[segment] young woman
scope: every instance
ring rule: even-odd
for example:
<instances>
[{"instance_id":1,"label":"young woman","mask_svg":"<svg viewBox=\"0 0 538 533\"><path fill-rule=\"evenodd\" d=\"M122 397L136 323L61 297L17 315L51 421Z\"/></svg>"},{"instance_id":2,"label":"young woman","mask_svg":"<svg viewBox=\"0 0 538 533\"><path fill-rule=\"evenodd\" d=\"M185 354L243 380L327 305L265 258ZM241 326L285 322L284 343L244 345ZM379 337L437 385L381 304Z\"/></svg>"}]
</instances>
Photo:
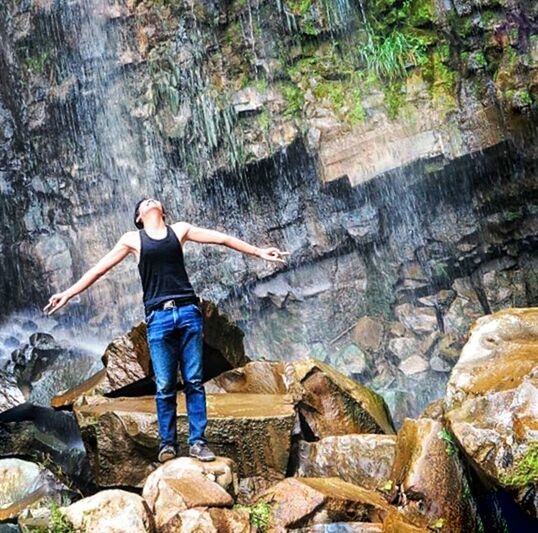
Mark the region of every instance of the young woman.
<instances>
[{"instance_id":1,"label":"young woman","mask_svg":"<svg viewBox=\"0 0 538 533\"><path fill-rule=\"evenodd\" d=\"M136 257L143 290L143 299L147 328L147 336L156 382L156 403L160 442L158 459L162 462L176 457L178 451L176 422L177 368L179 363L185 389L187 412L189 423L189 455L204 461L214 460L215 456L208 446L204 434L207 424L206 400L202 377L203 316L198 305L199 301L191 284L184 266L183 247L186 240L206 244L218 244L271 261L285 262L282 257L290 254L274 247L258 248L239 239L217 231L194 226L183 221L168 225L165 220L166 214L162 204L154 198L144 198L135 205L134 222L139 230L124 233L112 250L103 257L74 284L63 292L53 294L43 310L49 315L61 308L73 297L87 288L131 253Z\"/></svg>"}]
</instances>

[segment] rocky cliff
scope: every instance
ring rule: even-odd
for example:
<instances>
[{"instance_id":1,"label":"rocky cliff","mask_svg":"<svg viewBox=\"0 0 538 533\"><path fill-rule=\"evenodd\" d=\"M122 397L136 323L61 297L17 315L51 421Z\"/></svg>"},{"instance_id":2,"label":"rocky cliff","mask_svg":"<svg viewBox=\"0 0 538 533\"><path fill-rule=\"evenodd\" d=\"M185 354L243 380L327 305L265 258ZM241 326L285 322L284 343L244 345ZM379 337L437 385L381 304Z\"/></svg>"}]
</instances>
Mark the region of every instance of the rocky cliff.
<instances>
[{"instance_id":1,"label":"rocky cliff","mask_svg":"<svg viewBox=\"0 0 538 533\"><path fill-rule=\"evenodd\" d=\"M67 3L53 0L5 1L0 8L0 218L1 222L0 287L4 317L27 306L41 307L51 292L66 288L103 255L130 226L132 205L143 194L159 195L172 217L229 233L259 245L274 244L292 253L285 269L220 248L187 245L188 270L198 294L219 304L245 331L245 346L249 357L287 360L314 355L386 394L390 405L415 414L440 393L472 319L509 305L522 306L536 303L536 229L538 217L536 150L536 103L538 95L538 11L533 0L375 1L327 0L188 0L79 0ZM60 321L97 334L106 329L108 338L130 327L143 314L135 262L127 260L61 312Z\"/></svg>"}]
</instances>

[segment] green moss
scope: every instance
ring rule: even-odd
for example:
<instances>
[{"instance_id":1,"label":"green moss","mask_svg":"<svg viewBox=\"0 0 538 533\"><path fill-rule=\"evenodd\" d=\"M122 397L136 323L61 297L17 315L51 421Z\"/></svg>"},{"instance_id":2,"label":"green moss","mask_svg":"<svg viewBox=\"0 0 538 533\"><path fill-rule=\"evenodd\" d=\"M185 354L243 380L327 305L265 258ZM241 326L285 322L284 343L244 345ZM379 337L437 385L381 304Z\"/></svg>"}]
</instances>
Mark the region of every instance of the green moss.
<instances>
[{"instance_id":1,"label":"green moss","mask_svg":"<svg viewBox=\"0 0 538 533\"><path fill-rule=\"evenodd\" d=\"M520 460L515 465L512 469L511 474L505 474L500 476L501 483L506 486L522 487L538 483L538 443L531 443L526 452Z\"/></svg>"},{"instance_id":2,"label":"green moss","mask_svg":"<svg viewBox=\"0 0 538 533\"><path fill-rule=\"evenodd\" d=\"M269 111L265 109L258 115L257 120L259 126L263 131L267 131L269 129L271 122L271 117Z\"/></svg>"},{"instance_id":3,"label":"green moss","mask_svg":"<svg viewBox=\"0 0 538 533\"><path fill-rule=\"evenodd\" d=\"M301 116L304 101L304 97L303 93L299 87L292 83L284 83L286 82L280 84L280 89L287 106L282 114L286 117L297 117Z\"/></svg>"},{"instance_id":4,"label":"green moss","mask_svg":"<svg viewBox=\"0 0 538 533\"><path fill-rule=\"evenodd\" d=\"M453 439L451 434L444 428L437 434L440 439L446 442L447 446L446 447L446 451L449 456L453 456L456 455L458 450Z\"/></svg>"},{"instance_id":5,"label":"green moss","mask_svg":"<svg viewBox=\"0 0 538 533\"><path fill-rule=\"evenodd\" d=\"M37 53L33 55L30 55L25 58L24 62L27 68L34 74L40 74L44 72L46 64L47 64L50 58L50 54L49 51L42 51L44 52Z\"/></svg>"},{"instance_id":6,"label":"green moss","mask_svg":"<svg viewBox=\"0 0 538 533\"><path fill-rule=\"evenodd\" d=\"M302 16L306 14L310 9L312 5L312 0L285 0L285 3L289 11L295 15Z\"/></svg>"},{"instance_id":7,"label":"green moss","mask_svg":"<svg viewBox=\"0 0 538 533\"><path fill-rule=\"evenodd\" d=\"M56 502L52 502L50 510L51 512L49 530L50 533L76 533L76 530L73 524L61 513L60 508Z\"/></svg>"},{"instance_id":8,"label":"green moss","mask_svg":"<svg viewBox=\"0 0 538 533\"><path fill-rule=\"evenodd\" d=\"M271 506L266 502L261 501L253 505L248 506L240 504L235 504L232 509L247 509L249 512L249 520L251 525L260 533L264 533L267 531L271 514Z\"/></svg>"}]
</instances>

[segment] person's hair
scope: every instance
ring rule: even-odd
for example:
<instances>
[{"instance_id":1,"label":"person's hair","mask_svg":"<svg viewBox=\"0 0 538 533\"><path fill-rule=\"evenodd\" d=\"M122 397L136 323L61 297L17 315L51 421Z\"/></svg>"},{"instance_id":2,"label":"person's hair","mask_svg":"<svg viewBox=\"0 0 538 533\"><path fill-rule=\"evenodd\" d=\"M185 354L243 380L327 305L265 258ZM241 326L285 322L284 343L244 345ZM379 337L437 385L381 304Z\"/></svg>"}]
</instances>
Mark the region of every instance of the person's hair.
<instances>
[{"instance_id":1,"label":"person's hair","mask_svg":"<svg viewBox=\"0 0 538 533\"><path fill-rule=\"evenodd\" d=\"M137 217L139 216L139 208L142 202L148 199L150 197L145 197L140 200L139 200L135 206L134 215L133 219L135 226L139 229L143 229L144 226L142 221L137 221ZM164 206L162 206L163 216L163 220L165 220L166 212Z\"/></svg>"}]
</instances>

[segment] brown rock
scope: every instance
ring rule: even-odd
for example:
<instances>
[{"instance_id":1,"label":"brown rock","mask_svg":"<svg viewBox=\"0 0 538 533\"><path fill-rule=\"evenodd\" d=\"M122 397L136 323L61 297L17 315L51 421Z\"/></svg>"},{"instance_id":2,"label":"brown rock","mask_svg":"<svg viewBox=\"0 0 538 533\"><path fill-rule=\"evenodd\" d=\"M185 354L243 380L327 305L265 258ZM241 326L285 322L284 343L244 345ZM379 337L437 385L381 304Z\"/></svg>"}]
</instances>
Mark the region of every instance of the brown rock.
<instances>
[{"instance_id":1,"label":"brown rock","mask_svg":"<svg viewBox=\"0 0 538 533\"><path fill-rule=\"evenodd\" d=\"M160 529L158 533L190 533L194 532L213 533L251 533L250 516L248 509L236 508L237 509L218 508L196 507L184 511L179 513L165 526Z\"/></svg>"},{"instance_id":2,"label":"brown rock","mask_svg":"<svg viewBox=\"0 0 538 533\"><path fill-rule=\"evenodd\" d=\"M430 533L432 530L428 528L417 527L408 523L403 516L393 511L386 517L383 523L382 533Z\"/></svg>"},{"instance_id":3,"label":"brown rock","mask_svg":"<svg viewBox=\"0 0 538 533\"><path fill-rule=\"evenodd\" d=\"M382 321L379 319L375 319L368 316L364 316L359 319L353 330L353 341L362 348L368 350L376 351L380 348L383 337L384 329Z\"/></svg>"},{"instance_id":4,"label":"brown rock","mask_svg":"<svg viewBox=\"0 0 538 533\"><path fill-rule=\"evenodd\" d=\"M298 528L323 523L336 522L340 520L352 520L364 522L381 522L388 512L390 507L382 496L375 492L357 486L335 477L323 478L286 478L258 496L257 501L265 501L272 506L269 531L281 531L285 528Z\"/></svg>"},{"instance_id":5,"label":"brown rock","mask_svg":"<svg viewBox=\"0 0 538 533\"><path fill-rule=\"evenodd\" d=\"M248 363L242 367L233 369L223 373L209 381L205 385L206 392L213 393L223 393L228 392L243 393L255 393L282 394L287 392L287 387L285 381L285 367L283 362L275 362L257 361Z\"/></svg>"},{"instance_id":6,"label":"brown rock","mask_svg":"<svg viewBox=\"0 0 538 533\"><path fill-rule=\"evenodd\" d=\"M294 475L301 477L337 477L361 487L373 490L380 488L389 479L394 460L396 440L394 435L360 434L352 434L348 435L326 437L316 442L299 441L296 453L297 468Z\"/></svg>"},{"instance_id":7,"label":"brown rock","mask_svg":"<svg viewBox=\"0 0 538 533\"><path fill-rule=\"evenodd\" d=\"M353 433L378 433L393 434L394 430L392 421L386 405L382 397L348 377L340 373L325 363L311 358L290 363L293 369L293 387L300 395L298 406L300 412L310 431L318 438L334 435L343 435Z\"/></svg>"},{"instance_id":8,"label":"brown rock","mask_svg":"<svg viewBox=\"0 0 538 533\"><path fill-rule=\"evenodd\" d=\"M407 328L418 334L428 334L438 329L437 319L435 310L430 307L422 307L414 306L408 302L395 307L394 311L399 321Z\"/></svg>"},{"instance_id":9,"label":"brown rock","mask_svg":"<svg viewBox=\"0 0 538 533\"><path fill-rule=\"evenodd\" d=\"M464 347L460 358L453 370L447 387L446 406L446 417L455 436L474 463L490 480L510 491L521 505L534 515L538 513L538 470L537 466L538 448L536 437L538 429L538 308L523 309L508 309L480 318L471 329L469 341Z\"/></svg>"},{"instance_id":10,"label":"brown rock","mask_svg":"<svg viewBox=\"0 0 538 533\"><path fill-rule=\"evenodd\" d=\"M395 461L391 477L394 482L393 492L397 495L397 504L401 513L407 521L418 527L432 527L441 520L443 524L443 531L456 533L475 532L477 525L476 509L458 453L457 449L441 423L430 419L417 419L406 419L398 435Z\"/></svg>"},{"instance_id":11,"label":"brown rock","mask_svg":"<svg viewBox=\"0 0 538 533\"><path fill-rule=\"evenodd\" d=\"M285 394L207 394L208 425L205 433L211 447L217 455L230 458L237 463L240 476L262 476L269 480L275 481L285 477L290 447L291 433L296 417L291 397ZM154 397L112 399L94 396L83 399L73 407L90 459L99 486L142 486L146 478L156 467L159 440ZM184 394L179 394L178 399L178 436L181 454L188 455L188 422Z\"/></svg>"}]
</instances>

